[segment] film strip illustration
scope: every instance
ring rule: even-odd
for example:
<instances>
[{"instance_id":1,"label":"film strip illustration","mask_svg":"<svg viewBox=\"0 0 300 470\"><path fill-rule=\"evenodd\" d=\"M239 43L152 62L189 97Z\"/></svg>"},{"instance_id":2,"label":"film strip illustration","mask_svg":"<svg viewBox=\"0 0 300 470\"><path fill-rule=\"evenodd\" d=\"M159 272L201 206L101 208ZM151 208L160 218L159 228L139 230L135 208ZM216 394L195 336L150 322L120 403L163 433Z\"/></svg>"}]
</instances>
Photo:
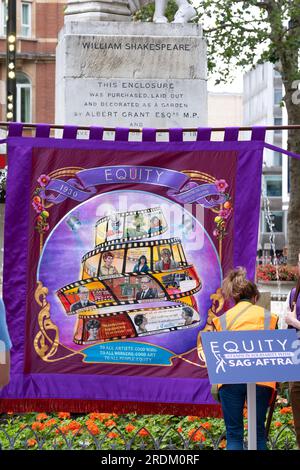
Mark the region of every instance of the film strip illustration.
<instances>
[{"instance_id":1,"label":"film strip illustration","mask_svg":"<svg viewBox=\"0 0 300 470\"><path fill-rule=\"evenodd\" d=\"M117 240L122 241L132 241L155 237L165 232L168 227L164 216L160 208L149 208L144 210L125 212L117 212L99 219L96 224L95 237L95 246L105 243L112 244Z\"/></svg>"},{"instance_id":2,"label":"film strip illustration","mask_svg":"<svg viewBox=\"0 0 300 470\"><path fill-rule=\"evenodd\" d=\"M200 321L196 301L192 296L201 289L202 284L196 269L186 258L180 238L170 238L141 240L122 239L108 240L107 231L101 239L105 240L83 256L81 262L81 279L60 288L56 293L67 315L77 315L74 343L82 344L126 338L166 331L172 331L194 325ZM105 216L96 223L96 233L100 224L105 223L108 231L111 217ZM161 220L165 220L161 211L157 208L152 210L138 211L150 215L160 213ZM138 324L142 320L150 324L146 332ZM118 220L121 215L134 214L130 213L116 213L113 219ZM100 239L96 234L96 244ZM90 330L98 330L98 334Z\"/></svg>"},{"instance_id":3,"label":"film strip illustration","mask_svg":"<svg viewBox=\"0 0 300 470\"><path fill-rule=\"evenodd\" d=\"M115 241L114 245L103 243L97 248L85 254L82 258L82 279L101 276L109 276L121 273L147 273L150 271L159 271L188 266L188 263L185 256L180 239L176 238L169 238L171 239L153 240L138 242L126 242L122 243Z\"/></svg>"},{"instance_id":4,"label":"film strip illustration","mask_svg":"<svg viewBox=\"0 0 300 470\"><path fill-rule=\"evenodd\" d=\"M96 342L104 342L112 340L118 340L174 331L190 327L199 322L199 314L193 307L183 303L179 303L175 305L156 308L137 308L130 310L122 310L118 312L102 314L100 313L83 312L79 315L75 329L74 342L81 345Z\"/></svg>"}]
</instances>

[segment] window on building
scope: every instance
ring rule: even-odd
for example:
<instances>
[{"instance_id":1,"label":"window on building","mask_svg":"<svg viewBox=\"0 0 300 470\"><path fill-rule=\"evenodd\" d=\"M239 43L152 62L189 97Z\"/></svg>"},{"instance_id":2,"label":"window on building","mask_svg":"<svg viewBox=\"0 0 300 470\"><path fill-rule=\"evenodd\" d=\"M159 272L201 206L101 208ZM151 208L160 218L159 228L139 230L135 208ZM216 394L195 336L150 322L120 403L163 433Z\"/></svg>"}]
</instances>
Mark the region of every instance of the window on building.
<instances>
[{"instance_id":1,"label":"window on building","mask_svg":"<svg viewBox=\"0 0 300 470\"><path fill-rule=\"evenodd\" d=\"M7 12L7 4L5 0L1 0L0 5L0 35L2 36L6 36L6 30Z\"/></svg>"},{"instance_id":2,"label":"window on building","mask_svg":"<svg viewBox=\"0 0 300 470\"><path fill-rule=\"evenodd\" d=\"M22 2L21 5L21 36L24 37L31 37L31 5L30 3Z\"/></svg>"},{"instance_id":3,"label":"window on building","mask_svg":"<svg viewBox=\"0 0 300 470\"><path fill-rule=\"evenodd\" d=\"M32 88L31 83L28 77L23 73L16 73L17 87L17 121L22 122L31 122L32 96Z\"/></svg>"},{"instance_id":4,"label":"window on building","mask_svg":"<svg viewBox=\"0 0 300 470\"><path fill-rule=\"evenodd\" d=\"M274 103L275 105L279 105L281 103L282 99L282 88L275 88L274 91Z\"/></svg>"},{"instance_id":5,"label":"window on building","mask_svg":"<svg viewBox=\"0 0 300 470\"><path fill-rule=\"evenodd\" d=\"M265 183L266 193L268 197L281 197L282 195L282 176L280 175L265 175L264 178L265 179Z\"/></svg>"},{"instance_id":6,"label":"window on building","mask_svg":"<svg viewBox=\"0 0 300 470\"><path fill-rule=\"evenodd\" d=\"M284 216L283 211L273 211L270 218L273 225L273 232L279 233L283 233L284 231L284 226L283 228L284 222ZM262 213L262 224L263 232L266 233L270 233L271 229L267 221L266 215L264 211Z\"/></svg>"},{"instance_id":7,"label":"window on building","mask_svg":"<svg viewBox=\"0 0 300 470\"><path fill-rule=\"evenodd\" d=\"M273 166L277 166L281 167L282 165L282 154L280 152L274 151L273 164Z\"/></svg>"}]
</instances>

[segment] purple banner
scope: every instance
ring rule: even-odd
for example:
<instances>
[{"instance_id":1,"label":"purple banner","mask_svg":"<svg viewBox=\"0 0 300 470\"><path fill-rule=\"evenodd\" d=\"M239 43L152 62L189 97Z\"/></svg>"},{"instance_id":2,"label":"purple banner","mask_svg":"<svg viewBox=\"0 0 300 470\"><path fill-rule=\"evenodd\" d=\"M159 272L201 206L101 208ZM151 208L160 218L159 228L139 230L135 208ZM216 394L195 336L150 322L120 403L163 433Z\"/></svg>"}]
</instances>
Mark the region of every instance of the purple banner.
<instances>
[{"instance_id":1,"label":"purple banner","mask_svg":"<svg viewBox=\"0 0 300 470\"><path fill-rule=\"evenodd\" d=\"M11 383L0 392L1 411L60 410L83 412L101 410L120 412L134 410L138 412L185 413L188 409L200 415L219 413L219 406L210 394L210 386L201 341L201 331L211 331L213 318L226 308L220 287L227 271L235 266L245 266L250 278L254 278L260 206L260 194L263 142L113 142L12 136L8 144L8 172L5 232L3 291L9 329L13 344Z\"/></svg>"}]
</instances>

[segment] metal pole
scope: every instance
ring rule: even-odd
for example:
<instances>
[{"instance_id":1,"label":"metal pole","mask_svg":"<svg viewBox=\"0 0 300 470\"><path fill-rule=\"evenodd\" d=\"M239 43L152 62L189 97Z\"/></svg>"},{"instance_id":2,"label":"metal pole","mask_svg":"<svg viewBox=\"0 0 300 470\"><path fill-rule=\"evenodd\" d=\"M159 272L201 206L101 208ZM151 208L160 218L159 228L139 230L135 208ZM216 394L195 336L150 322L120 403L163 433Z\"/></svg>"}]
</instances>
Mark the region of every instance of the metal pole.
<instances>
[{"instance_id":1,"label":"metal pole","mask_svg":"<svg viewBox=\"0 0 300 470\"><path fill-rule=\"evenodd\" d=\"M16 0L6 0L7 12L7 56L6 70L7 90L7 98L6 115L7 121L16 121Z\"/></svg>"},{"instance_id":2,"label":"metal pole","mask_svg":"<svg viewBox=\"0 0 300 470\"><path fill-rule=\"evenodd\" d=\"M256 407L256 383L247 383L247 399L248 421L248 450L257 450L257 430Z\"/></svg>"}]
</instances>

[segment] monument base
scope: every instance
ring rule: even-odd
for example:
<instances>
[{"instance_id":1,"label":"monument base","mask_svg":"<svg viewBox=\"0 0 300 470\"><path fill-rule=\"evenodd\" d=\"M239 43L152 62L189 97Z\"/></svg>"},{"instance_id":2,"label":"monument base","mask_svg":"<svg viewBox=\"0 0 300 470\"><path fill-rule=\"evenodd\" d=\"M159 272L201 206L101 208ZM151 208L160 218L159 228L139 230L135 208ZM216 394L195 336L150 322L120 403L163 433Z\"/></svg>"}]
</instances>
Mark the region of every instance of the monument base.
<instances>
[{"instance_id":1,"label":"monument base","mask_svg":"<svg viewBox=\"0 0 300 470\"><path fill-rule=\"evenodd\" d=\"M207 122L206 51L206 46L200 25L190 24L171 24L100 22L88 22L67 22L60 34L57 50L56 71L56 124L94 125L108 127L153 127L157 128L206 126Z\"/></svg>"}]
</instances>

